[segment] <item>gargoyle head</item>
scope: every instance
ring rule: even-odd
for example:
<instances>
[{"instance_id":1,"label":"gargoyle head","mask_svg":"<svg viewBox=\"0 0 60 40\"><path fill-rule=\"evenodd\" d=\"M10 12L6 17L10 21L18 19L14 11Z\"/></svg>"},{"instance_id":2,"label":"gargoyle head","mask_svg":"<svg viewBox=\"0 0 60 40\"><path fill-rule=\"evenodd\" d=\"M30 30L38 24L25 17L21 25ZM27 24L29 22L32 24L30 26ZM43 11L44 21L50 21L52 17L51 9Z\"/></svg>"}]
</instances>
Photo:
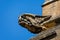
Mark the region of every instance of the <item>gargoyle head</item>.
<instances>
[{"instance_id":1,"label":"gargoyle head","mask_svg":"<svg viewBox=\"0 0 60 40\"><path fill-rule=\"evenodd\" d=\"M40 16L29 14L24 14L20 16L18 21L19 25L20 25L25 28L27 28L30 32L34 33L38 33L42 31L43 29L40 24L43 23L43 22L48 20L49 18L50 20L50 16L46 17L48 16Z\"/></svg>"}]
</instances>

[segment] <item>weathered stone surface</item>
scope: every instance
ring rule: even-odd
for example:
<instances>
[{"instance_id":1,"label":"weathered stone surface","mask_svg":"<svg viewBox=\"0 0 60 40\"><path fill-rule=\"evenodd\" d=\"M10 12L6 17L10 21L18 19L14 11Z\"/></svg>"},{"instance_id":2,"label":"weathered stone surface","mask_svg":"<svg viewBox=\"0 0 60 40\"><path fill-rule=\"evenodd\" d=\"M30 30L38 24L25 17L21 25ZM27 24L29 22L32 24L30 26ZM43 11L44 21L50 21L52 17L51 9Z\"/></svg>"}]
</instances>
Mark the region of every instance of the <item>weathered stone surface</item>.
<instances>
[{"instance_id":1,"label":"weathered stone surface","mask_svg":"<svg viewBox=\"0 0 60 40\"><path fill-rule=\"evenodd\" d=\"M59 0L55 2L53 2L43 7L41 8L43 8L43 12L42 15L44 16L51 15L53 17L50 19L56 19L54 18L60 17L60 0Z\"/></svg>"},{"instance_id":2,"label":"weathered stone surface","mask_svg":"<svg viewBox=\"0 0 60 40\"><path fill-rule=\"evenodd\" d=\"M57 29L56 32L57 32L57 36L54 38L50 40L60 40L60 29Z\"/></svg>"},{"instance_id":3,"label":"weathered stone surface","mask_svg":"<svg viewBox=\"0 0 60 40\"><path fill-rule=\"evenodd\" d=\"M60 28L59 30L60 26L60 25L55 28L58 30L53 29L57 32L55 34L55 31L52 35L45 38L44 39L40 39L42 38L41 35L42 34L39 34L36 36L30 39L31 40L60 40ZM49 35L49 32L48 32L49 31L45 32L43 36L46 36L44 35L48 33Z\"/></svg>"},{"instance_id":4,"label":"weathered stone surface","mask_svg":"<svg viewBox=\"0 0 60 40\"><path fill-rule=\"evenodd\" d=\"M48 16L51 15L52 17L51 19L55 19L57 18L60 17L60 0L54 2L52 2L50 4L47 5L42 7L43 8L43 13L42 13L42 16ZM60 40L60 29L55 30L57 34L55 37L50 39L50 38L46 38L46 39L45 38L43 40ZM31 40L40 40L41 37L40 36L42 36L40 34L38 36L33 37ZM51 37L54 35L50 36ZM58 28L59 28L60 26ZM47 0L46 0L47 1ZM49 1L49 0L48 1ZM42 38L43 38L43 37Z\"/></svg>"}]
</instances>

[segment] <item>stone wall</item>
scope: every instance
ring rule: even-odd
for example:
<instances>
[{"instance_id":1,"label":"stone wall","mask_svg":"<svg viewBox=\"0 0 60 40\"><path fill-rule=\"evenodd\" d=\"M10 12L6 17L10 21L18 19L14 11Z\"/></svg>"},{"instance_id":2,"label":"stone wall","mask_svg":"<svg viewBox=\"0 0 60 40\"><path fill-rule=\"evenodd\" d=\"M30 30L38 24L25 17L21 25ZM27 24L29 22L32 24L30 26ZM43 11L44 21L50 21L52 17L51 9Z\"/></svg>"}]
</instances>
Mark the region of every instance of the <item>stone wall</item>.
<instances>
[{"instance_id":1,"label":"stone wall","mask_svg":"<svg viewBox=\"0 0 60 40\"><path fill-rule=\"evenodd\" d=\"M42 15L44 16L48 15L52 15L53 20L54 19L58 17L60 17L60 0L53 2L44 6L45 7L41 7L43 8L43 12Z\"/></svg>"}]
</instances>

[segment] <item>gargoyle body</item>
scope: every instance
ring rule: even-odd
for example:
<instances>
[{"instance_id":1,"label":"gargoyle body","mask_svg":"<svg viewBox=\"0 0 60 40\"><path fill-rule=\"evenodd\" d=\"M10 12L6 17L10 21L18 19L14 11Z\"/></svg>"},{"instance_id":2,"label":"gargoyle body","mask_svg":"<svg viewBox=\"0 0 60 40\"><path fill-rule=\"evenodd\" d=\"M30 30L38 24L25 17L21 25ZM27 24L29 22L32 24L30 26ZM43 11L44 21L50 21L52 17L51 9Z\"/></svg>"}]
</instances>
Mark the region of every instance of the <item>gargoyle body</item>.
<instances>
[{"instance_id":1,"label":"gargoyle body","mask_svg":"<svg viewBox=\"0 0 60 40\"><path fill-rule=\"evenodd\" d=\"M18 21L19 23L19 25L23 26L23 27L28 29L30 32L34 33L38 33L42 31L46 30L53 27L57 25L57 23L60 23L59 19L60 20L59 18L52 20L50 20L52 16L41 16L29 14L24 14L20 16ZM58 21L57 22L57 20L58 20Z\"/></svg>"}]
</instances>

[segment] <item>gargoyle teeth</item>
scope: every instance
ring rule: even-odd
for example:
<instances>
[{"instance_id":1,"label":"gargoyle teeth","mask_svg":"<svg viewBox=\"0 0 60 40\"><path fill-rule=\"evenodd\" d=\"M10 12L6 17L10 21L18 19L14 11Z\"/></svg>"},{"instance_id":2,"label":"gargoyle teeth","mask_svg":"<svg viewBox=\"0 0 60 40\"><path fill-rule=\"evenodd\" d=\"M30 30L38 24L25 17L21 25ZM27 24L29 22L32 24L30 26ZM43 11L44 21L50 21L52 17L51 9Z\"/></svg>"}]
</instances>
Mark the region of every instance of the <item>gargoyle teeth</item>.
<instances>
[{"instance_id":1,"label":"gargoyle teeth","mask_svg":"<svg viewBox=\"0 0 60 40\"><path fill-rule=\"evenodd\" d=\"M28 20L27 23L30 23Z\"/></svg>"},{"instance_id":2,"label":"gargoyle teeth","mask_svg":"<svg viewBox=\"0 0 60 40\"><path fill-rule=\"evenodd\" d=\"M27 19L24 19L24 21L27 21Z\"/></svg>"},{"instance_id":3,"label":"gargoyle teeth","mask_svg":"<svg viewBox=\"0 0 60 40\"><path fill-rule=\"evenodd\" d=\"M31 24L30 21L26 20L28 19L21 18L21 21L25 23L30 25Z\"/></svg>"}]
</instances>

